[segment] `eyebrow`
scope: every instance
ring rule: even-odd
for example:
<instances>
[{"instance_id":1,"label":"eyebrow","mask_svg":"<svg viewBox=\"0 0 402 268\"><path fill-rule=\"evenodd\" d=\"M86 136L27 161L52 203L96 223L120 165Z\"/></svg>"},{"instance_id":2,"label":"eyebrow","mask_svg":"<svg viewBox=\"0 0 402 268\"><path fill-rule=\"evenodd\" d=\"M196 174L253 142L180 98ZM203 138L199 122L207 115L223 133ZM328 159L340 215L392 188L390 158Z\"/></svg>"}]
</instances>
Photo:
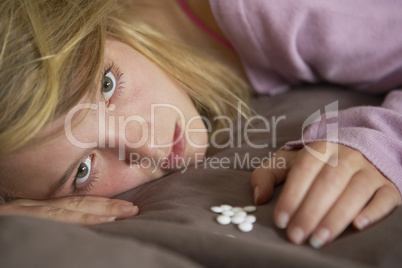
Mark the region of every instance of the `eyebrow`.
<instances>
[{"instance_id":1,"label":"eyebrow","mask_svg":"<svg viewBox=\"0 0 402 268\"><path fill-rule=\"evenodd\" d=\"M74 161L64 173L61 178L56 181L51 187L48 195L51 199L53 197L62 190L65 186L65 185L69 180L73 174L74 171L77 171L79 165L90 153L92 149L91 148L87 149L86 149L76 161Z\"/></svg>"}]
</instances>

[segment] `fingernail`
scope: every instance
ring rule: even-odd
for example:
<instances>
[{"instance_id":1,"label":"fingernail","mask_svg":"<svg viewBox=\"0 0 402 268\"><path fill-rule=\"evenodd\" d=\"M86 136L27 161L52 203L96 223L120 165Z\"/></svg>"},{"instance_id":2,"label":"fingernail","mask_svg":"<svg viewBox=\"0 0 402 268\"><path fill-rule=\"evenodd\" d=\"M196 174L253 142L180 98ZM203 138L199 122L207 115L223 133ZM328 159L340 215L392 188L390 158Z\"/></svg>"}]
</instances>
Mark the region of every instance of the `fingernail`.
<instances>
[{"instance_id":1,"label":"fingernail","mask_svg":"<svg viewBox=\"0 0 402 268\"><path fill-rule=\"evenodd\" d=\"M361 217L356 220L355 225L356 226L358 230L362 230L370 224L370 221L365 217Z\"/></svg>"},{"instance_id":2,"label":"fingernail","mask_svg":"<svg viewBox=\"0 0 402 268\"><path fill-rule=\"evenodd\" d=\"M254 190L254 201L256 205L257 203L257 202L259 195L259 188L257 185Z\"/></svg>"},{"instance_id":3,"label":"fingernail","mask_svg":"<svg viewBox=\"0 0 402 268\"><path fill-rule=\"evenodd\" d=\"M126 203L121 206L123 212L128 213L134 214L135 213L138 211L138 207L133 205L132 203Z\"/></svg>"},{"instance_id":4,"label":"fingernail","mask_svg":"<svg viewBox=\"0 0 402 268\"><path fill-rule=\"evenodd\" d=\"M287 227L289 220L289 215L287 213L281 212L280 212L277 218L276 224L278 228L283 229L287 228Z\"/></svg>"},{"instance_id":5,"label":"fingernail","mask_svg":"<svg viewBox=\"0 0 402 268\"><path fill-rule=\"evenodd\" d=\"M312 235L312 236L309 241L310 245L314 248L318 249L322 247L327 242L330 237L330 232L329 230L325 228L320 228L319 231Z\"/></svg>"},{"instance_id":6,"label":"fingernail","mask_svg":"<svg viewBox=\"0 0 402 268\"><path fill-rule=\"evenodd\" d=\"M117 217L99 217L99 220L102 222L113 222L115 221Z\"/></svg>"},{"instance_id":7,"label":"fingernail","mask_svg":"<svg viewBox=\"0 0 402 268\"><path fill-rule=\"evenodd\" d=\"M290 235L291 240L296 244L301 244L304 238L304 233L302 229L298 227L296 227L291 230Z\"/></svg>"}]
</instances>

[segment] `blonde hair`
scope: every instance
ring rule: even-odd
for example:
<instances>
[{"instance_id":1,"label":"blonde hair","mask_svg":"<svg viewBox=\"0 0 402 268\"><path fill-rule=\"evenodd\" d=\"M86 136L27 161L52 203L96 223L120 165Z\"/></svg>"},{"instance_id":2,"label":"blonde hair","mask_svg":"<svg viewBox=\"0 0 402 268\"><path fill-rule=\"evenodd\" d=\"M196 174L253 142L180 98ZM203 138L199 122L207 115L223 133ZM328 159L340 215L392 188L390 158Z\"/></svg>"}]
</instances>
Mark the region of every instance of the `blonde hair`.
<instances>
[{"instance_id":1,"label":"blonde hair","mask_svg":"<svg viewBox=\"0 0 402 268\"><path fill-rule=\"evenodd\" d=\"M2 84L0 91L0 159L15 151L24 147L44 126L66 113L77 104L84 95L90 92L95 94L94 83L100 79L100 71L103 65L103 53L106 36L119 40L132 47L150 59L175 78L189 95L202 116L210 118L223 114L233 119L237 117L238 103L241 103L244 116L249 111L246 102L250 89L248 83L212 58L159 32L142 21L125 14L125 9L118 0L68 0L64 1L46 0L3 0L0 4L0 80ZM222 127L227 121L215 121L214 129Z\"/></svg>"},{"instance_id":2,"label":"blonde hair","mask_svg":"<svg viewBox=\"0 0 402 268\"><path fill-rule=\"evenodd\" d=\"M175 78L182 86L192 100L200 114L211 120L219 115L225 115L232 119L236 119L238 115L239 102L241 106L242 115L247 117L250 111L246 104L251 90L249 84L240 77L234 73L227 67L216 61L210 56L206 55L194 48L166 36L162 34L148 25L131 16L125 16L122 13L121 16L110 18L111 23L108 23L108 36L127 44L135 49L150 59ZM212 132L216 129L227 126L227 120L216 120L212 126Z\"/></svg>"},{"instance_id":3,"label":"blonde hair","mask_svg":"<svg viewBox=\"0 0 402 268\"><path fill-rule=\"evenodd\" d=\"M116 1L89 1L85 0L63 1L33 0L6 0L0 2L0 80L2 84L0 91L0 158L20 148L35 136L45 125L69 110L85 95L92 86L103 60L103 50L106 28L106 16L111 8L108 4Z\"/></svg>"}]
</instances>

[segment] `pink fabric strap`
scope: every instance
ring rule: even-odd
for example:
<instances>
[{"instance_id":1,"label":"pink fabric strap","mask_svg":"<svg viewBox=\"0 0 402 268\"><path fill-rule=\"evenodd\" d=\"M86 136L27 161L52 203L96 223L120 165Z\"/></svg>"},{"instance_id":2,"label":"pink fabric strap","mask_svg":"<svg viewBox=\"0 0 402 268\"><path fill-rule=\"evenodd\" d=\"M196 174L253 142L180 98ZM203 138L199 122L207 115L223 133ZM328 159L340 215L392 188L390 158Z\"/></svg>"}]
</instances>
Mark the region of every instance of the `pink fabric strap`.
<instances>
[{"instance_id":1,"label":"pink fabric strap","mask_svg":"<svg viewBox=\"0 0 402 268\"><path fill-rule=\"evenodd\" d=\"M186 0L178 0L178 2L181 8L194 23L205 32L213 38L225 46L232 50L234 50L233 46L226 40L221 37L218 35L204 24L191 10L188 5L187 6Z\"/></svg>"}]
</instances>

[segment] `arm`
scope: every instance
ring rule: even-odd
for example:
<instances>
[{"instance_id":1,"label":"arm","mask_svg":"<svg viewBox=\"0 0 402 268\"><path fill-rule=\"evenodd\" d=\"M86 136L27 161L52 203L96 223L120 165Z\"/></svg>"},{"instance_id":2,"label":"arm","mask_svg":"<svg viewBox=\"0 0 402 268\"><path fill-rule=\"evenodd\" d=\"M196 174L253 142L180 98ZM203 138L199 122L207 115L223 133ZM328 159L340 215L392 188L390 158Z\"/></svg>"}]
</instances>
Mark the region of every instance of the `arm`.
<instances>
[{"instance_id":1,"label":"arm","mask_svg":"<svg viewBox=\"0 0 402 268\"><path fill-rule=\"evenodd\" d=\"M288 237L294 242L301 243L310 237L310 243L314 246L318 247L333 240L351 223L356 227L361 230L383 218L393 210L401 201L400 189L402 184L401 179L402 165L400 161L402 153L402 91L398 90L389 94L381 107L357 107L340 112L337 118L338 128L327 133L327 124L333 124L334 117L326 121L327 116L322 116L320 121L313 124L304 135L305 141L291 142L285 145L284 149L289 151L281 151L274 157L282 157L286 159L287 165L286 169L269 169L259 168L252 174L252 183L256 193L256 203L266 202L272 194L274 185L280 183L287 177L283 190L277 203L274 216L278 227L287 228ZM311 150L318 152L321 157L316 157L311 154ZM334 159L338 161L332 163Z\"/></svg>"},{"instance_id":2,"label":"arm","mask_svg":"<svg viewBox=\"0 0 402 268\"><path fill-rule=\"evenodd\" d=\"M255 0L251 1L241 0L210 1L215 15L220 26L238 53L253 87L260 93L277 94L286 91L290 86L306 82L314 83L326 81L373 93L384 93L402 85L402 15L402 2L395 0L329 0L325 1L307 0Z\"/></svg>"},{"instance_id":3,"label":"arm","mask_svg":"<svg viewBox=\"0 0 402 268\"><path fill-rule=\"evenodd\" d=\"M276 94L286 91L290 86L306 82L315 83L324 81L344 85L367 92L383 93L402 85L402 37L400 30L402 26L402 2L393 0L335 0L331 1L297 0L276 0L236 1L222 0L210 2L218 22L240 56L253 86L260 93ZM399 92L390 94L382 108L371 108L363 107L350 109L339 114L338 146L329 145L322 136L323 128L311 128L305 136L312 150L328 149L328 157L339 157L339 168L333 168L312 156L301 142L289 144L284 148L297 150L278 153L277 157L284 157L287 161L287 170L258 169L253 173L252 180L257 203L266 202L272 193L273 186L288 177L275 211L275 218L278 226L285 227L291 240L300 244L312 234L314 239L324 233L321 245L332 240L351 222L361 229L388 214L400 201L400 195L396 185L402 186L398 176L401 172L401 114L394 109L401 103ZM356 196L355 207L342 204L350 196ZM347 190L353 185L358 185L356 191ZM332 205L341 209L331 213ZM364 206L373 196L372 205ZM354 176L361 173L368 176ZM333 187L335 180L338 186Z\"/></svg>"},{"instance_id":4,"label":"arm","mask_svg":"<svg viewBox=\"0 0 402 268\"><path fill-rule=\"evenodd\" d=\"M137 215L139 212L138 207L134 206L131 202L100 197L88 196L73 196L69 197L46 200L35 200L19 199L6 203L0 205L0 216L5 215L22 215L31 216L53 220L81 225L90 225L114 221L117 219L122 219Z\"/></svg>"},{"instance_id":5,"label":"arm","mask_svg":"<svg viewBox=\"0 0 402 268\"><path fill-rule=\"evenodd\" d=\"M303 135L304 143L310 143L314 141L327 141L344 145L359 151L385 176L394 183L402 194L402 167L401 163L402 151L402 90L395 90L387 95L381 107L355 107L339 112L338 116L329 119L325 116L322 116L320 121L311 125ZM304 146L303 141L288 142L284 147L284 150L289 150L300 149ZM327 126L335 122L339 127L331 132L327 132Z\"/></svg>"}]
</instances>

